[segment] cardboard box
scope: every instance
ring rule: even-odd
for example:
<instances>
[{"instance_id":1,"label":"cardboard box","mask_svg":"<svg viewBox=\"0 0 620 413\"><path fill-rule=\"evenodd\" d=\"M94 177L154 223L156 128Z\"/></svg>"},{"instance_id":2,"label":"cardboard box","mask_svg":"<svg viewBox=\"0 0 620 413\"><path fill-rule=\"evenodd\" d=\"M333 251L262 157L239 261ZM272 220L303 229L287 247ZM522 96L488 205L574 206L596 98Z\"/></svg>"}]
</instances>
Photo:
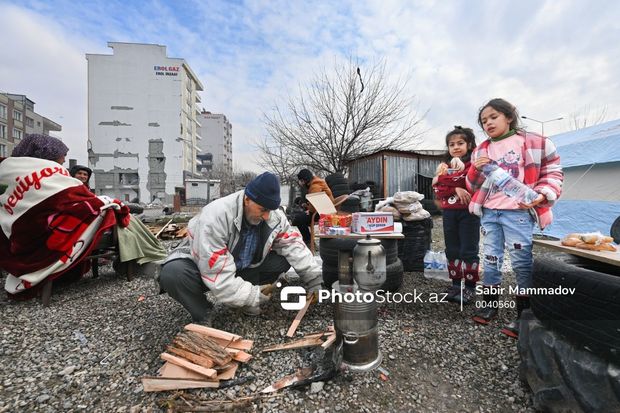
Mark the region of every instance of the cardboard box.
<instances>
[{"instance_id":1,"label":"cardboard box","mask_svg":"<svg viewBox=\"0 0 620 413\"><path fill-rule=\"evenodd\" d=\"M352 232L362 234L385 233L390 233L394 232L394 222L392 213L386 212L361 212L352 214Z\"/></svg>"},{"instance_id":2,"label":"cardboard box","mask_svg":"<svg viewBox=\"0 0 620 413\"><path fill-rule=\"evenodd\" d=\"M325 192L319 192L315 193L306 194L306 198L319 214L334 214L337 212L330 198L326 194Z\"/></svg>"}]
</instances>

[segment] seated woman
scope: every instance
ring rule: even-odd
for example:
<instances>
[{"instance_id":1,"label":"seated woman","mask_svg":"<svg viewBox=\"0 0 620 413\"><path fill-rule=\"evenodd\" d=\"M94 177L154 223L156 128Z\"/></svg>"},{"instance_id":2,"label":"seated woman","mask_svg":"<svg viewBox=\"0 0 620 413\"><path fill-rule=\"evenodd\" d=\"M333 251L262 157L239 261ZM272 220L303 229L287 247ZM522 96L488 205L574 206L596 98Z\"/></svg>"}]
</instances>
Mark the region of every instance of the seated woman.
<instances>
[{"instance_id":1,"label":"seated woman","mask_svg":"<svg viewBox=\"0 0 620 413\"><path fill-rule=\"evenodd\" d=\"M69 148L62 141L46 135L28 135L16 146L10 158L0 158L0 183L8 186L0 198L0 267L8 272L5 288L10 295L24 293L45 280L55 280L81 264L98 241L103 232L117 224L121 227L129 226L130 216L127 209L119 201L104 197L97 197L84 186L82 182L70 176L69 172L62 166Z\"/></svg>"},{"instance_id":2,"label":"seated woman","mask_svg":"<svg viewBox=\"0 0 620 413\"><path fill-rule=\"evenodd\" d=\"M147 227L138 219L132 216L127 227L117 229L120 256L119 262L125 262L135 260L139 264L144 264L149 262L162 260L167 257L167 252L160 242L153 235ZM89 184L90 177L92 176L92 170L86 166L80 165L76 165L70 168L70 175L81 181L87 189L91 190ZM118 261L115 264L115 270L121 271Z\"/></svg>"}]
</instances>

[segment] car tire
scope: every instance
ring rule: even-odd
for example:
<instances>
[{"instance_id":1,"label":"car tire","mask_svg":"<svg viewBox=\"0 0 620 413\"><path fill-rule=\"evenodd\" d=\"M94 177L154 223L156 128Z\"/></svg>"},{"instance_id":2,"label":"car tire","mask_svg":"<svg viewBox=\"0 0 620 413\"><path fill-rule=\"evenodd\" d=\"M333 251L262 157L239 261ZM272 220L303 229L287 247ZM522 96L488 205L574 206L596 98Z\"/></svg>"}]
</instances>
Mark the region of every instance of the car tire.
<instances>
[{"instance_id":1,"label":"car tire","mask_svg":"<svg viewBox=\"0 0 620 413\"><path fill-rule=\"evenodd\" d=\"M536 294L531 296L532 311L547 328L564 336L575 343L583 346L609 360L620 362L620 280L617 267L600 262L572 256L555 255L535 257L533 271L533 288L574 288L574 293L558 294Z\"/></svg>"},{"instance_id":2,"label":"car tire","mask_svg":"<svg viewBox=\"0 0 620 413\"><path fill-rule=\"evenodd\" d=\"M521 378L531 389L534 408L538 411L555 413L564 412L620 412L620 369L618 365L586 350L579 348L559 334L548 329L530 310L525 310L522 315L519 334L518 349L521 360L519 369Z\"/></svg>"}]
</instances>

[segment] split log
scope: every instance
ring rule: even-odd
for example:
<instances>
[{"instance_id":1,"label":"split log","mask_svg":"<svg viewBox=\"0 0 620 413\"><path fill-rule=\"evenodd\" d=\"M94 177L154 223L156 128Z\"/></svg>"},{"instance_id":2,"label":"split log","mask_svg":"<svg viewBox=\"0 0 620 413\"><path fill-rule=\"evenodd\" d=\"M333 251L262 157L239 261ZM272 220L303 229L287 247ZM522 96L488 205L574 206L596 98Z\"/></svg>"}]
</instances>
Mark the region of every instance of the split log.
<instances>
[{"instance_id":1,"label":"split log","mask_svg":"<svg viewBox=\"0 0 620 413\"><path fill-rule=\"evenodd\" d=\"M190 331L184 331L177 335L173 340L174 347L211 359L215 365L224 365L230 362L232 358L223 347L216 343L212 340L200 334Z\"/></svg>"},{"instance_id":2,"label":"split log","mask_svg":"<svg viewBox=\"0 0 620 413\"><path fill-rule=\"evenodd\" d=\"M189 324L185 326L186 331L187 330L206 335L210 337L219 338L226 340L234 341L239 340L243 337L228 332L208 327L196 324Z\"/></svg>"},{"instance_id":3,"label":"split log","mask_svg":"<svg viewBox=\"0 0 620 413\"><path fill-rule=\"evenodd\" d=\"M182 358L168 354L169 353L162 353L161 357L163 360L171 362L171 363L185 368L192 371L200 374L208 378L213 379L217 376L217 371L213 369L209 369L190 362Z\"/></svg>"},{"instance_id":4,"label":"split log","mask_svg":"<svg viewBox=\"0 0 620 413\"><path fill-rule=\"evenodd\" d=\"M313 369L308 367L300 369L294 374L286 376L279 380L275 383L262 390L261 393L267 393L274 392L281 389L289 386L300 381L307 379L312 373Z\"/></svg>"},{"instance_id":5,"label":"split log","mask_svg":"<svg viewBox=\"0 0 620 413\"><path fill-rule=\"evenodd\" d=\"M303 338L292 342L270 346L263 349L262 352L270 352L275 351L295 349L311 347L315 347L323 344L322 336L317 337Z\"/></svg>"},{"instance_id":6,"label":"split log","mask_svg":"<svg viewBox=\"0 0 620 413\"><path fill-rule=\"evenodd\" d=\"M326 349L328 348L335 343L337 335L334 333L333 334L329 336L329 338L320 346L324 349Z\"/></svg>"},{"instance_id":7,"label":"split log","mask_svg":"<svg viewBox=\"0 0 620 413\"><path fill-rule=\"evenodd\" d=\"M169 391L174 390L198 388L215 388L219 387L219 382L217 381L196 380L188 379L182 379L158 377L143 377L142 382L143 388L145 392Z\"/></svg>"},{"instance_id":8,"label":"split log","mask_svg":"<svg viewBox=\"0 0 620 413\"><path fill-rule=\"evenodd\" d=\"M252 357L252 355L241 350L235 349L231 349L227 348L226 351L232 356L233 360L245 363L249 361Z\"/></svg>"},{"instance_id":9,"label":"split log","mask_svg":"<svg viewBox=\"0 0 620 413\"><path fill-rule=\"evenodd\" d=\"M165 378L189 379L190 380L205 380L205 377L202 375L194 372L183 367L178 366L169 362L165 362L163 366L159 369L159 376Z\"/></svg>"},{"instance_id":10,"label":"split log","mask_svg":"<svg viewBox=\"0 0 620 413\"><path fill-rule=\"evenodd\" d=\"M239 367L239 363L233 362L231 364L229 368L219 373L216 377L217 380L229 380L233 378L236 373L236 372Z\"/></svg>"},{"instance_id":11,"label":"split log","mask_svg":"<svg viewBox=\"0 0 620 413\"><path fill-rule=\"evenodd\" d=\"M155 238L158 238L159 236L164 230L173 220L174 219L170 219L160 230L156 235L155 233Z\"/></svg>"},{"instance_id":12,"label":"split log","mask_svg":"<svg viewBox=\"0 0 620 413\"><path fill-rule=\"evenodd\" d=\"M286 335L289 337L293 337L301 321L308 309L312 302L314 297L314 293L310 293L306 298L306 304L298 313L292 323Z\"/></svg>"},{"instance_id":13,"label":"split log","mask_svg":"<svg viewBox=\"0 0 620 413\"><path fill-rule=\"evenodd\" d=\"M171 353L186 359L191 362L202 366L206 368L211 368L214 366L214 362L209 358L199 355L192 353L192 352L175 347L171 346L167 346L167 351Z\"/></svg>"},{"instance_id":14,"label":"split log","mask_svg":"<svg viewBox=\"0 0 620 413\"><path fill-rule=\"evenodd\" d=\"M227 349L250 350L253 346L253 341L245 339L237 340L228 340L217 338L212 338L212 340L221 346Z\"/></svg>"}]
</instances>

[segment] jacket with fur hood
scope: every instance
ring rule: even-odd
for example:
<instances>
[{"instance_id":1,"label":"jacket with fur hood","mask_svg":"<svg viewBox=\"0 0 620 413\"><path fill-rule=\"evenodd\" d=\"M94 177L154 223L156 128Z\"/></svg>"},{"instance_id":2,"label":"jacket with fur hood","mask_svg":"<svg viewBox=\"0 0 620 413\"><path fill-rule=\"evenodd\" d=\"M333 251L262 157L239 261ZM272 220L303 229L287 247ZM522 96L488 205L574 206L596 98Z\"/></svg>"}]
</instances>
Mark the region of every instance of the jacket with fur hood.
<instances>
[{"instance_id":1,"label":"jacket with fur hood","mask_svg":"<svg viewBox=\"0 0 620 413\"><path fill-rule=\"evenodd\" d=\"M190 258L196 263L204 283L214 295L217 301L225 305L236 307L259 306L260 287L236 276L235 260L232 254L239 240L244 214L243 207L244 191L242 190L210 203L204 207L200 214L190 220L188 226L188 238L167 258L166 262L180 258ZM254 263L251 267L259 266L271 250L284 257L299 275L306 286L312 287L322 283L322 274L320 266L315 262L311 253L306 247L300 234L295 227L291 227L284 213L280 210L271 211L268 220L261 227L261 234L258 248L262 250L260 262Z\"/></svg>"}]
</instances>

